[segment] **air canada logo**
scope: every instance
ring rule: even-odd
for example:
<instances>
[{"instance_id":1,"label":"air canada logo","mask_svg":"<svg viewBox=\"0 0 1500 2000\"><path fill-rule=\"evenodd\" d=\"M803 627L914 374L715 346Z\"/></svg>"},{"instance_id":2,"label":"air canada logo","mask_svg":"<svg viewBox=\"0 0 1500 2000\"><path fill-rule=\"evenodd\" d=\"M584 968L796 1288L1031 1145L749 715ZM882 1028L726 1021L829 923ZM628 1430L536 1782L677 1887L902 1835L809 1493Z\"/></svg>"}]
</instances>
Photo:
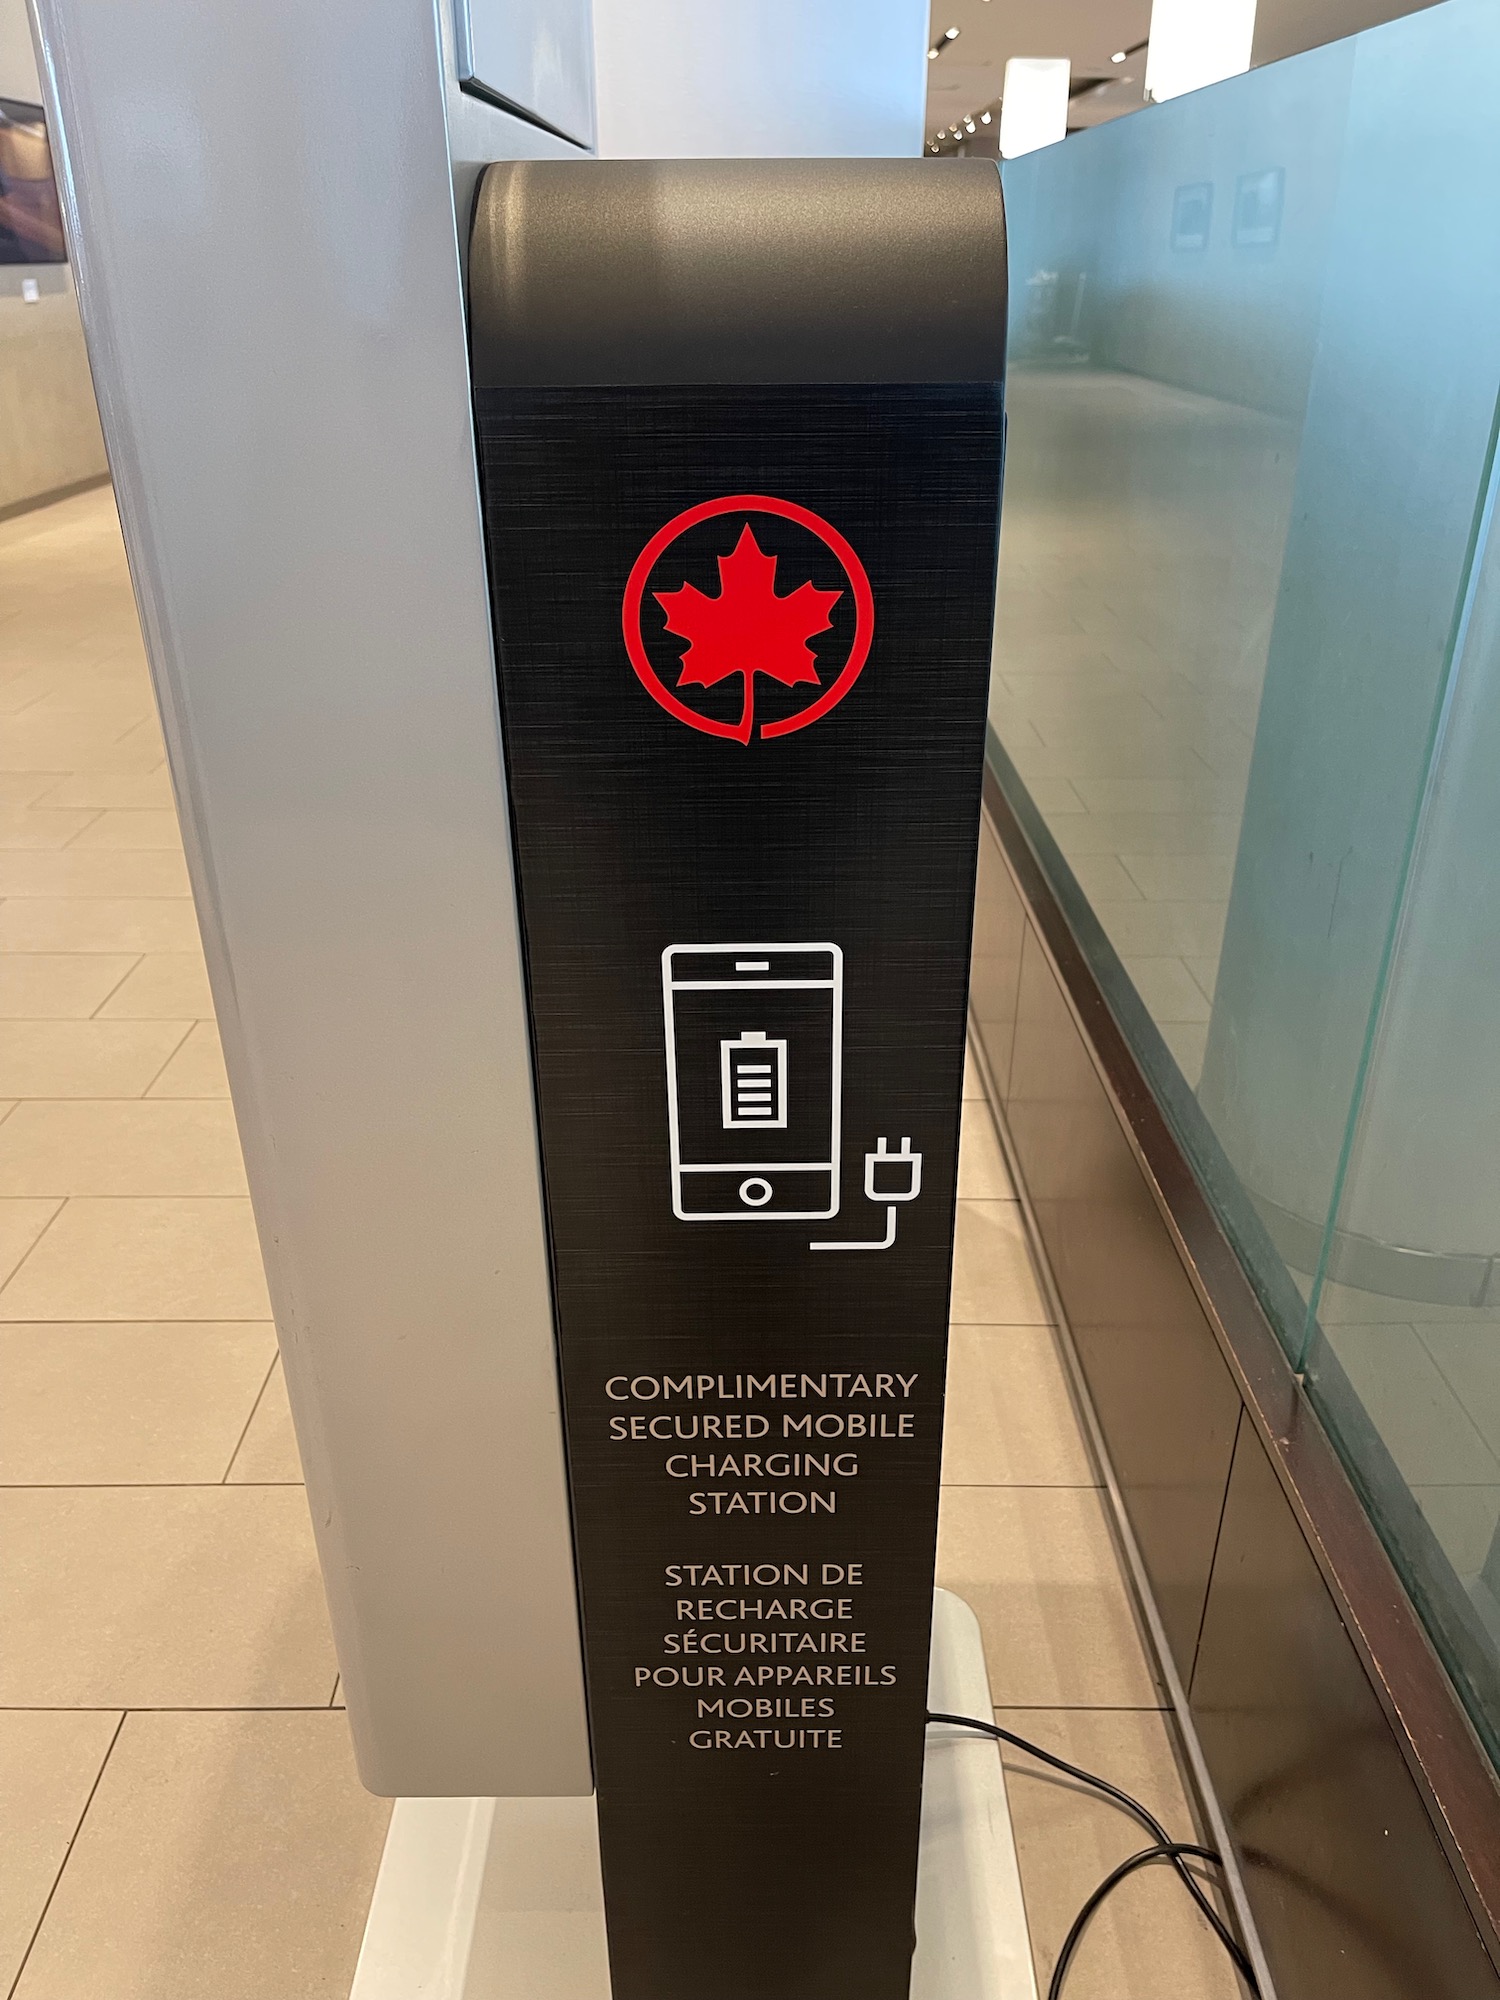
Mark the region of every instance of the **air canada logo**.
<instances>
[{"instance_id":1,"label":"air canada logo","mask_svg":"<svg viewBox=\"0 0 1500 2000\"><path fill-rule=\"evenodd\" d=\"M830 523L806 507L767 495L737 494L701 503L673 517L648 540L631 569L623 601L623 632L629 659L644 687L665 711L696 730L741 742L785 736L817 722L843 700L866 663L873 633L873 601L867 574L852 547Z\"/></svg>"}]
</instances>

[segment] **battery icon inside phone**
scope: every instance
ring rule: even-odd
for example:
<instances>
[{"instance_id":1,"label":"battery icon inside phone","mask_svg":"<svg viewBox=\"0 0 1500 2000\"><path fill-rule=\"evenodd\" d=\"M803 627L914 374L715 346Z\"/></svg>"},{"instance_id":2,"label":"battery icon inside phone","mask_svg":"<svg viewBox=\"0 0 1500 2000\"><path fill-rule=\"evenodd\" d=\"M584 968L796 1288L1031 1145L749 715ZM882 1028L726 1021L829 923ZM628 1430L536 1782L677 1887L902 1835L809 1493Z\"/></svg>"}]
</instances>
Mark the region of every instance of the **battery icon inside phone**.
<instances>
[{"instance_id":1,"label":"battery icon inside phone","mask_svg":"<svg viewBox=\"0 0 1500 2000\"><path fill-rule=\"evenodd\" d=\"M761 1030L749 1030L735 1040L721 1040L721 1093L724 1128L751 1127L782 1129L787 1125L786 1085L787 1069L787 1041L770 1039Z\"/></svg>"},{"instance_id":2,"label":"battery icon inside phone","mask_svg":"<svg viewBox=\"0 0 1500 2000\"><path fill-rule=\"evenodd\" d=\"M842 952L834 944L671 945L662 956L673 1211L681 1221L824 1219L838 1212L842 1038Z\"/></svg>"}]
</instances>

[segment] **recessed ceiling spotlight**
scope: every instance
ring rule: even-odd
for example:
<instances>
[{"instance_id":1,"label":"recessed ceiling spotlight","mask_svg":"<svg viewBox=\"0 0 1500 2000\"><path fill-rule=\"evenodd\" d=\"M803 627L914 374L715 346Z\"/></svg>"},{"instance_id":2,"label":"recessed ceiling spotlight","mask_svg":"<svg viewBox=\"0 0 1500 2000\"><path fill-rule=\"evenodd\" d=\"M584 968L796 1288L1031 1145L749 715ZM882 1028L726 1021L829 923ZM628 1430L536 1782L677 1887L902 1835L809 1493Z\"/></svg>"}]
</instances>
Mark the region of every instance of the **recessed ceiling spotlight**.
<instances>
[{"instance_id":1,"label":"recessed ceiling spotlight","mask_svg":"<svg viewBox=\"0 0 1500 2000\"><path fill-rule=\"evenodd\" d=\"M960 29L956 26L951 26L945 30L943 39L946 41L951 41L959 37Z\"/></svg>"},{"instance_id":2,"label":"recessed ceiling spotlight","mask_svg":"<svg viewBox=\"0 0 1500 2000\"><path fill-rule=\"evenodd\" d=\"M1113 53L1110 58L1111 62L1116 65L1124 63L1127 59L1127 51L1122 49Z\"/></svg>"},{"instance_id":3,"label":"recessed ceiling spotlight","mask_svg":"<svg viewBox=\"0 0 1500 2000\"><path fill-rule=\"evenodd\" d=\"M964 128L967 133L972 134L977 130L973 119L966 119L964 122Z\"/></svg>"},{"instance_id":4,"label":"recessed ceiling spotlight","mask_svg":"<svg viewBox=\"0 0 1500 2000\"><path fill-rule=\"evenodd\" d=\"M992 120L992 114L987 110L980 114L980 122L983 124L989 124Z\"/></svg>"},{"instance_id":5,"label":"recessed ceiling spotlight","mask_svg":"<svg viewBox=\"0 0 1500 2000\"><path fill-rule=\"evenodd\" d=\"M935 60L939 52L938 48L931 48L927 53L929 61Z\"/></svg>"}]
</instances>

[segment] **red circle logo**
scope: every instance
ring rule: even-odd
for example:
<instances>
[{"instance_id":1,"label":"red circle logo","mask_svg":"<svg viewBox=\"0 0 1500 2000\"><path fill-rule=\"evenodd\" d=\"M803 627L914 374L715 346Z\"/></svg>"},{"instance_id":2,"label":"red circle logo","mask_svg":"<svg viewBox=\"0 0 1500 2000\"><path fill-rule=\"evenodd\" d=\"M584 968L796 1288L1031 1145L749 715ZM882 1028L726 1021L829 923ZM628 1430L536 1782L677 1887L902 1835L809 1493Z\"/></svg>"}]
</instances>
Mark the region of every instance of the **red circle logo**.
<instances>
[{"instance_id":1,"label":"red circle logo","mask_svg":"<svg viewBox=\"0 0 1500 2000\"><path fill-rule=\"evenodd\" d=\"M874 629L873 597L864 567L846 539L817 513L789 501L765 495L736 494L705 502L677 514L649 539L631 568L622 605L623 636L632 667L646 690L666 712L698 731L747 743L756 732L756 676L793 691L806 687L813 696L804 705L758 725L761 740L788 735L823 718L846 696L866 663ZM667 685L652 658L641 622L648 581L675 543L704 523L732 514L746 517L730 551L717 553L719 590L714 596L684 578L678 587L651 591L665 623L654 649L670 637L689 641L678 659L676 689L712 689L741 676L743 695L740 717L731 721L698 710ZM778 590L778 565L796 563L796 556L762 550L750 516L771 516L807 532L832 555L847 582L849 606L841 607L845 589L820 588L806 576L790 590ZM829 682L809 641L834 628L836 615L847 628L849 607L854 614L846 656Z\"/></svg>"}]
</instances>

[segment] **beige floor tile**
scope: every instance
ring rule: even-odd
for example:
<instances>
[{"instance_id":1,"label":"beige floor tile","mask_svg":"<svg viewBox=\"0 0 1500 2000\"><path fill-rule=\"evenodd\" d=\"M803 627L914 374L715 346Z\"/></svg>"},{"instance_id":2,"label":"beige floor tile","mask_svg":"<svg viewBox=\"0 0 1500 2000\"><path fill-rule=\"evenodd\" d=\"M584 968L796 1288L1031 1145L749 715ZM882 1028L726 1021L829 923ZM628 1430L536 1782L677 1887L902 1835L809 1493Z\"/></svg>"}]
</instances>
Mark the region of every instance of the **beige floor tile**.
<instances>
[{"instance_id":1,"label":"beige floor tile","mask_svg":"<svg viewBox=\"0 0 1500 2000\"><path fill-rule=\"evenodd\" d=\"M10 1992L120 1722L117 1712L0 1711L0 1992Z\"/></svg>"},{"instance_id":2,"label":"beige floor tile","mask_svg":"<svg viewBox=\"0 0 1500 2000\"><path fill-rule=\"evenodd\" d=\"M1219 960L1217 955L1207 956L1189 956L1183 960L1191 975L1206 997L1211 1002L1215 993Z\"/></svg>"},{"instance_id":3,"label":"beige floor tile","mask_svg":"<svg viewBox=\"0 0 1500 2000\"><path fill-rule=\"evenodd\" d=\"M1208 1033L1208 1023L1162 1021L1159 1025L1162 1036L1184 1078L1191 1087L1196 1088L1202 1072Z\"/></svg>"},{"instance_id":4,"label":"beige floor tile","mask_svg":"<svg viewBox=\"0 0 1500 2000\"><path fill-rule=\"evenodd\" d=\"M167 1198L71 1199L0 1292L0 1321L264 1320L272 1317L248 1200L222 1198Z\"/></svg>"},{"instance_id":5,"label":"beige floor tile","mask_svg":"<svg viewBox=\"0 0 1500 2000\"><path fill-rule=\"evenodd\" d=\"M1046 1324L1050 1318L1035 1277L1019 1206L1014 1202L960 1200L958 1210L951 1316L956 1324Z\"/></svg>"},{"instance_id":6,"label":"beige floor tile","mask_svg":"<svg viewBox=\"0 0 1500 2000\"><path fill-rule=\"evenodd\" d=\"M222 1480L253 1410L275 1353L274 1330L266 1324L0 1325L0 1485L212 1483Z\"/></svg>"},{"instance_id":7,"label":"beige floor tile","mask_svg":"<svg viewBox=\"0 0 1500 2000\"><path fill-rule=\"evenodd\" d=\"M1209 853L1233 857L1239 843L1240 815L1225 812L1196 814L1142 811L1067 813L1048 816L1049 827L1066 857L1085 854L1153 853L1174 854Z\"/></svg>"},{"instance_id":8,"label":"beige floor tile","mask_svg":"<svg viewBox=\"0 0 1500 2000\"><path fill-rule=\"evenodd\" d=\"M100 1018L155 1018L189 1020L213 1020L214 1010L201 948L192 951L146 954L100 1009Z\"/></svg>"},{"instance_id":9,"label":"beige floor tile","mask_svg":"<svg viewBox=\"0 0 1500 2000\"><path fill-rule=\"evenodd\" d=\"M55 1199L0 1199L0 1286L16 1270L62 1207L62 1201Z\"/></svg>"},{"instance_id":10,"label":"beige floor tile","mask_svg":"<svg viewBox=\"0 0 1500 2000\"><path fill-rule=\"evenodd\" d=\"M1144 896L1154 900L1228 899L1234 869L1234 857L1228 855L1160 854L1127 854L1121 856L1121 864Z\"/></svg>"},{"instance_id":11,"label":"beige floor tile","mask_svg":"<svg viewBox=\"0 0 1500 2000\"><path fill-rule=\"evenodd\" d=\"M1472 1590L1488 1560L1500 1519L1500 1484L1488 1487L1413 1485L1409 1490L1465 1588Z\"/></svg>"},{"instance_id":12,"label":"beige floor tile","mask_svg":"<svg viewBox=\"0 0 1500 2000\"><path fill-rule=\"evenodd\" d=\"M941 1495L937 1582L961 1595L977 1613L983 1630L994 1699L998 1705L1131 1707L1159 1705L1162 1698L1142 1645L1098 1490L1082 1487L949 1487Z\"/></svg>"},{"instance_id":13,"label":"beige floor tile","mask_svg":"<svg viewBox=\"0 0 1500 2000\"><path fill-rule=\"evenodd\" d=\"M0 1019L88 1019L107 1000L139 960L134 954L0 954Z\"/></svg>"},{"instance_id":14,"label":"beige floor tile","mask_svg":"<svg viewBox=\"0 0 1500 2000\"><path fill-rule=\"evenodd\" d=\"M1166 1867L1153 1866L1120 1887L1091 1923L1073 1962L1066 1988L1067 2000L1233 2000L1242 1992L1225 1955L1185 1889ZM1094 1887L1125 1857L1149 1844L1150 1837L1130 1816L1008 1746L1003 1755L1033 1952L1044 1987L1072 1919ZM1094 1771L1134 1794L1180 1839L1200 1839L1174 1753L1168 1716L1147 1711L1019 1710L1000 1708L995 1720L1082 1768Z\"/></svg>"},{"instance_id":15,"label":"beige floor tile","mask_svg":"<svg viewBox=\"0 0 1500 2000\"><path fill-rule=\"evenodd\" d=\"M1124 967L1147 1010L1158 1023L1173 1022L1206 1023L1210 1016L1210 1004L1180 957L1124 958Z\"/></svg>"},{"instance_id":16,"label":"beige floor tile","mask_svg":"<svg viewBox=\"0 0 1500 2000\"><path fill-rule=\"evenodd\" d=\"M280 1359L276 1360L227 1476L232 1483L300 1484L303 1476Z\"/></svg>"},{"instance_id":17,"label":"beige floor tile","mask_svg":"<svg viewBox=\"0 0 1500 2000\"><path fill-rule=\"evenodd\" d=\"M1142 892L1136 881L1125 871L1117 857L1111 854L1080 854L1069 857L1071 869L1085 897L1091 902L1102 900L1140 900Z\"/></svg>"},{"instance_id":18,"label":"beige floor tile","mask_svg":"<svg viewBox=\"0 0 1500 2000\"><path fill-rule=\"evenodd\" d=\"M942 1479L952 1485L1095 1485L1097 1481L1073 1407L1051 1327L999 1327L954 1326L950 1333Z\"/></svg>"},{"instance_id":19,"label":"beige floor tile","mask_svg":"<svg viewBox=\"0 0 1500 2000\"><path fill-rule=\"evenodd\" d=\"M1059 779L1039 779L1028 788L1037 811L1048 817L1055 813L1077 812L1081 809L1082 801L1067 781Z\"/></svg>"},{"instance_id":20,"label":"beige floor tile","mask_svg":"<svg viewBox=\"0 0 1500 2000\"><path fill-rule=\"evenodd\" d=\"M1226 920L1227 900L1221 901L1114 901L1097 903L1095 912L1104 930L1121 956L1211 955L1220 949Z\"/></svg>"},{"instance_id":21,"label":"beige floor tile","mask_svg":"<svg viewBox=\"0 0 1500 2000\"><path fill-rule=\"evenodd\" d=\"M123 734L131 726L112 717L43 712L34 704L8 716L0 737L0 770L16 773L118 771L123 767L110 761L110 753L118 751Z\"/></svg>"},{"instance_id":22,"label":"beige floor tile","mask_svg":"<svg viewBox=\"0 0 1500 2000\"><path fill-rule=\"evenodd\" d=\"M18 851L61 849L91 826L97 815L91 810L53 810L18 807L0 807L0 851L8 853ZM50 779L38 783L52 783Z\"/></svg>"},{"instance_id":23,"label":"beige floor tile","mask_svg":"<svg viewBox=\"0 0 1500 2000\"><path fill-rule=\"evenodd\" d=\"M147 706L147 710L120 740L120 747L153 752L157 762L165 761L166 751L164 736L153 699Z\"/></svg>"},{"instance_id":24,"label":"beige floor tile","mask_svg":"<svg viewBox=\"0 0 1500 2000\"><path fill-rule=\"evenodd\" d=\"M325 1705L336 1669L304 1492L288 1486L120 1486L0 1488L0 1602L7 1639L0 1657L0 1706L204 1707Z\"/></svg>"},{"instance_id":25,"label":"beige floor tile","mask_svg":"<svg viewBox=\"0 0 1500 2000\"><path fill-rule=\"evenodd\" d=\"M114 723L122 736L154 715L154 701L148 678L143 675L121 676L103 674L96 667L62 675L53 686L26 709L29 715L75 716L94 723L107 719Z\"/></svg>"},{"instance_id":26,"label":"beige floor tile","mask_svg":"<svg viewBox=\"0 0 1500 2000\"><path fill-rule=\"evenodd\" d=\"M344 1714L323 1708L311 1714L131 1715L126 1720L16 1994L16 2000L264 2000L343 2000L349 1990L391 1806L364 1793L355 1774Z\"/></svg>"},{"instance_id":27,"label":"beige floor tile","mask_svg":"<svg viewBox=\"0 0 1500 2000\"><path fill-rule=\"evenodd\" d=\"M154 1098L229 1098L229 1087L218 1030L214 1020L200 1020L151 1087L149 1095Z\"/></svg>"},{"instance_id":28,"label":"beige floor tile","mask_svg":"<svg viewBox=\"0 0 1500 2000\"><path fill-rule=\"evenodd\" d=\"M201 948L191 899L166 897L150 899L60 897L11 898L0 905L0 951L41 952L190 952Z\"/></svg>"},{"instance_id":29,"label":"beige floor tile","mask_svg":"<svg viewBox=\"0 0 1500 2000\"><path fill-rule=\"evenodd\" d=\"M1446 1373L1432 1357L1445 1329L1434 1324L1426 1342L1409 1323L1362 1325L1324 1321L1324 1338L1313 1343L1309 1366L1315 1382L1321 1369L1326 1345L1334 1351L1354 1394L1407 1482L1414 1486L1500 1486L1500 1435L1489 1442L1477 1424L1472 1394L1454 1394L1452 1356ZM1493 1327L1484 1327L1479 1338L1483 1348L1493 1345ZM1471 1392L1474 1384L1460 1376L1458 1386ZM1426 1309L1408 1306L1413 1314Z\"/></svg>"},{"instance_id":30,"label":"beige floor tile","mask_svg":"<svg viewBox=\"0 0 1500 2000\"><path fill-rule=\"evenodd\" d=\"M169 775L164 768L144 774L113 775L100 773L79 774L61 777L32 801L37 807L103 810L125 810L175 808Z\"/></svg>"},{"instance_id":31,"label":"beige floor tile","mask_svg":"<svg viewBox=\"0 0 1500 2000\"><path fill-rule=\"evenodd\" d=\"M118 1100L33 1100L23 1103L0 1129L0 1195L244 1195L246 1187L238 1137L229 1103L223 1100Z\"/></svg>"},{"instance_id":32,"label":"beige floor tile","mask_svg":"<svg viewBox=\"0 0 1500 2000\"><path fill-rule=\"evenodd\" d=\"M0 815L14 809L23 809L31 805L58 782L56 775L0 773Z\"/></svg>"},{"instance_id":33,"label":"beige floor tile","mask_svg":"<svg viewBox=\"0 0 1500 2000\"><path fill-rule=\"evenodd\" d=\"M177 898L191 895L185 861L180 851L157 849L69 848L58 851L0 852L0 897Z\"/></svg>"},{"instance_id":34,"label":"beige floor tile","mask_svg":"<svg viewBox=\"0 0 1500 2000\"><path fill-rule=\"evenodd\" d=\"M956 1191L961 1199L1014 1201L1015 1192L1005 1163L987 1104L982 1099L966 1104L961 1128Z\"/></svg>"},{"instance_id":35,"label":"beige floor tile","mask_svg":"<svg viewBox=\"0 0 1500 2000\"><path fill-rule=\"evenodd\" d=\"M104 811L80 832L72 843L73 851L97 848L127 850L181 850L181 835L175 811L169 808Z\"/></svg>"},{"instance_id":36,"label":"beige floor tile","mask_svg":"<svg viewBox=\"0 0 1500 2000\"><path fill-rule=\"evenodd\" d=\"M192 1030L189 1022L114 1020L10 1020L0 1038L0 1093L13 1097L134 1098L145 1092Z\"/></svg>"}]
</instances>

